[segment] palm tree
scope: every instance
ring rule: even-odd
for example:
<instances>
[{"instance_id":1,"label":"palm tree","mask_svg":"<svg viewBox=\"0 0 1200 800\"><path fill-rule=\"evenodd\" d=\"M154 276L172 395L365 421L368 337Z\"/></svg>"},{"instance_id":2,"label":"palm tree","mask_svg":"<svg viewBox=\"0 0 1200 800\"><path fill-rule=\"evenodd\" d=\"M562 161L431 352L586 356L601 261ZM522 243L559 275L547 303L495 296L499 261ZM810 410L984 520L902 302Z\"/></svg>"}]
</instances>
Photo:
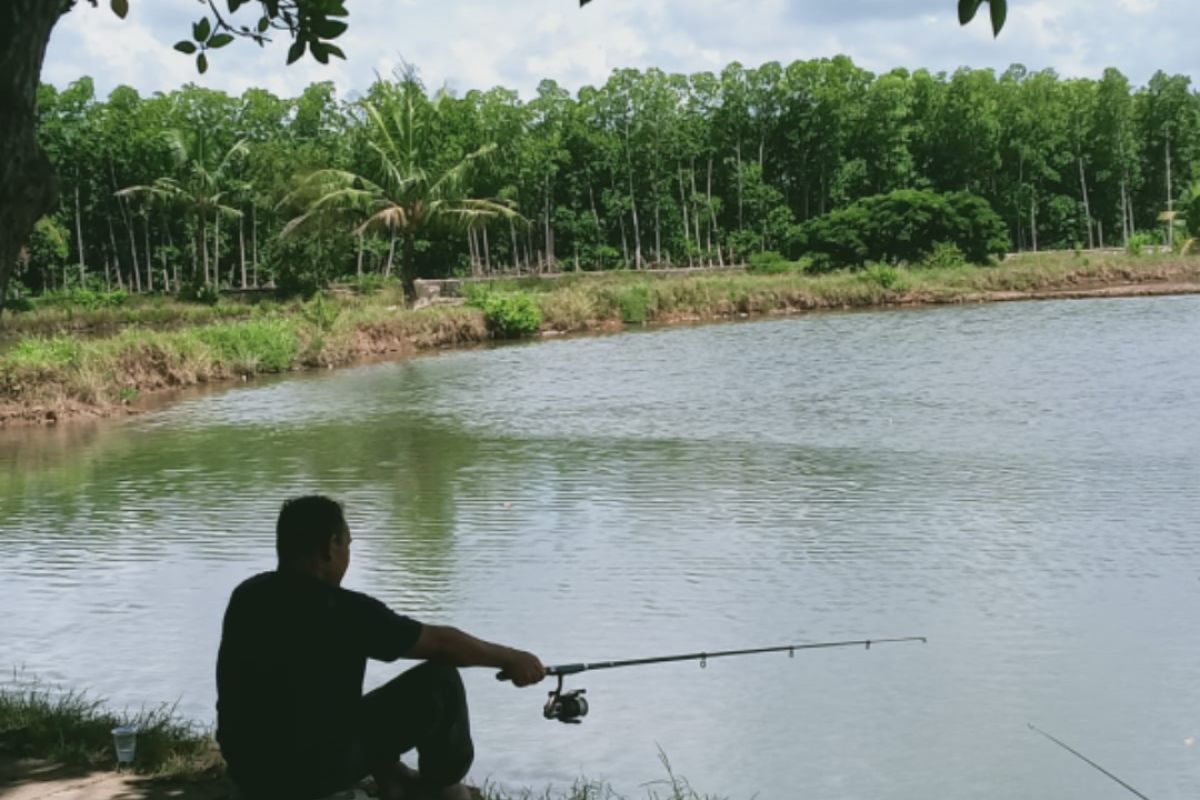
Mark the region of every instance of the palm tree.
<instances>
[{"instance_id":1,"label":"palm tree","mask_svg":"<svg viewBox=\"0 0 1200 800\"><path fill-rule=\"evenodd\" d=\"M127 187L117 192L117 196L143 195L177 208L195 219L194 266L202 265L204 285L219 283L219 257L210 279L210 269L207 231L210 218L216 223L218 237L221 217L239 219L243 212L224 204L225 195L236 187L231 181L231 172L236 163L248 151L245 140L236 141L214 164L208 157L202 135L190 142L181 131L173 130L165 134L171 154L181 178L167 176L155 179L152 184ZM214 243L219 247L219 239L214 238Z\"/></svg>"},{"instance_id":2,"label":"palm tree","mask_svg":"<svg viewBox=\"0 0 1200 800\"><path fill-rule=\"evenodd\" d=\"M405 293L411 300L415 295L415 249L417 234L430 229L468 230L498 218L524 220L509 204L495 200L469 197L469 180L476 165L496 149L492 143L465 155L447 168L435 167L434 125L441 108L442 96L430 104L419 81L411 73L404 76L398 85L382 87L383 96L380 103L363 102L367 123L367 145L374 161L367 176L340 169L322 169L305 177L298 188L280 203L303 207L305 212L291 220L280 235L286 236L311 222L352 219L359 224L353 231L359 237L372 233L384 233L391 242L402 240L401 277Z\"/></svg>"}]
</instances>

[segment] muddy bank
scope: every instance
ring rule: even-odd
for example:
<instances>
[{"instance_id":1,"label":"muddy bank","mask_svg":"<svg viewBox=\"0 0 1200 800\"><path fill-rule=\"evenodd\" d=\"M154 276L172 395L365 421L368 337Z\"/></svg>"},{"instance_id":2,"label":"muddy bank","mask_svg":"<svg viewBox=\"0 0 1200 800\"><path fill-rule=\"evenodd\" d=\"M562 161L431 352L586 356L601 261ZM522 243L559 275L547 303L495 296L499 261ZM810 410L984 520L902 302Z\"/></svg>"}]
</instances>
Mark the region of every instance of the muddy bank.
<instances>
[{"instance_id":1,"label":"muddy bank","mask_svg":"<svg viewBox=\"0 0 1200 800\"><path fill-rule=\"evenodd\" d=\"M477 310L460 306L420 312L389 309L389 313L351 321L339 331L296 329L292 346L299 349L283 369L262 370L257 356L211 362L181 356L156 342L134 342L113 355L103 368L58 370L40 364L6 376L0 391L0 427L59 424L68 421L123 416L160 406L190 387L223 387L250 380L265 371L282 373L400 359L443 349L480 345L490 339L485 320ZM887 287L842 283L822 292L769 277L739 279L736 291L720 283L716 292L703 284L705 292L682 303L674 296L687 279L663 279L654 305L641 320L622 322L623 310L595 299L612 289L552 291L541 296L546 317L541 336L610 332L633 326L686 324L833 310L932 306L954 304L1179 295L1200 293L1200 277L1194 264L1182 264L1164 268L1164 264L1140 274L1120 270L1112 283L1093 275L1058 275L1051 285L1028 289L975 289L935 286Z\"/></svg>"}]
</instances>

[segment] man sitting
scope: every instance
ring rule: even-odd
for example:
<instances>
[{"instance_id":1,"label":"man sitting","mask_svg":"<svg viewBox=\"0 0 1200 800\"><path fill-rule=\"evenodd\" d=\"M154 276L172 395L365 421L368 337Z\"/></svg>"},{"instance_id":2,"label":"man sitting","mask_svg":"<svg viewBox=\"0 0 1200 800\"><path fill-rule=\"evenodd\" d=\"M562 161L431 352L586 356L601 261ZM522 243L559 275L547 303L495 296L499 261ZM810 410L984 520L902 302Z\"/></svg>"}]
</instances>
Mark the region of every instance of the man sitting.
<instances>
[{"instance_id":1,"label":"man sitting","mask_svg":"<svg viewBox=\"0 0 1200 800\"><path fill-rule=\"evenodd\" d=\"M218 740L231 778L241 794L254 798L307 800L345 789L372 773L385 799L470 797L461 783L474 757L465 693L456 667L485 666L500 669L519 687L542 681L546 669L533 654L482 641L452 627L425 625L394 612L377 599L340 587L350 559L351 535L340 504L325 497L311 496L286 501L279 515L276 534L278 569L248 579L234 590L226 610L217 665ZM402 657L425 661L364 696L363 681L367 658L390 662ZM399 763L399 755L415 747L420 771L414 773Z\"/></svg>"}]
</instances>

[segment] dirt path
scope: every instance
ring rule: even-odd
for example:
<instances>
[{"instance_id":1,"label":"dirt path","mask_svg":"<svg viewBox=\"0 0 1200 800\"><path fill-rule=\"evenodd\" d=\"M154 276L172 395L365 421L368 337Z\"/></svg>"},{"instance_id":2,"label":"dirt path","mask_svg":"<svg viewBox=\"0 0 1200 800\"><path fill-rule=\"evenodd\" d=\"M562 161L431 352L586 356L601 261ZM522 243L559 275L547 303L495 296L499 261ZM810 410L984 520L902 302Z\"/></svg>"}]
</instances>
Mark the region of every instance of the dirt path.
<instances>
[{"instance_id":1,"label":"dirt path","mask_svg":"<svg viewBox=\"0 0 1200 800\"><path fill-rule=\"evenodd\" d=\"M0 762L0 797L4 800L232 800L230 785L223 779L192 782L168 782L135 775L124 775L112 772L90 772L65 768L55 763L38 760L20 759ZM328 800L375 800L365 790L360 789L333 794ZM478 789L471 787L473 800L483 800L483 795Z\"/></svg>"},{"instance_id":2,"label":"dirt path","mask_svg":"<svg viewBox=\"0 0 1200 800\"><path fill-rule=\"evenodd\" d=\"M85 772L68 769L52 763L34 760L17 760L0 763L0 796L6 800L117 800L226 800L231 796L228 787L224 781L177 784L153 781L141 776L122 775L110 772Z\"/></svg>"}]
</instances>

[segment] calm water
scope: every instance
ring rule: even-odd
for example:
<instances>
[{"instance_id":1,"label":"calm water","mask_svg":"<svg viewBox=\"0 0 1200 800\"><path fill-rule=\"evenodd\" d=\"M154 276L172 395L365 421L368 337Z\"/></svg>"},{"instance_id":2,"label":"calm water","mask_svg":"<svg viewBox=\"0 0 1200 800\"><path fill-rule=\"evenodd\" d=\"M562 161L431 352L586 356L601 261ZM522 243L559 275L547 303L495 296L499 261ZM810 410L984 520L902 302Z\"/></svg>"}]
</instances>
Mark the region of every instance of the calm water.
<instances>
[{"instance_id":1,"label":"calm water","mask_svg":"<svg viewBox=\"0 0 1200 800\"><path fill-rule=\"evenodd\" d=\"M544 686L519 692L479 670L468 675L479 755L472 778L540 788L587 774L640 797L661 776L658 747L698 790L739 798L1121 798L1125 790L1027 729L1029 721L1062 738L1154 799L1200 797L1200 687L1200 297L1021 304L804 318L652 332L466 352L233 389L118 424L5 434L0 445L0 660L51 681L89 688L119 706L177 701L184 714L212 721L214 657L224 603L238 581L273 564L273 520L283 497L318 490L344 499L357 538L347 585L371 592L411 615L533 649L549 664L844 638L927 635L930 644L823 651L597 673L573 682L588 689L593 713L579 728L542 721ZM376 684L395 668L370 671Z\"/></svg>"}]
</instances>

